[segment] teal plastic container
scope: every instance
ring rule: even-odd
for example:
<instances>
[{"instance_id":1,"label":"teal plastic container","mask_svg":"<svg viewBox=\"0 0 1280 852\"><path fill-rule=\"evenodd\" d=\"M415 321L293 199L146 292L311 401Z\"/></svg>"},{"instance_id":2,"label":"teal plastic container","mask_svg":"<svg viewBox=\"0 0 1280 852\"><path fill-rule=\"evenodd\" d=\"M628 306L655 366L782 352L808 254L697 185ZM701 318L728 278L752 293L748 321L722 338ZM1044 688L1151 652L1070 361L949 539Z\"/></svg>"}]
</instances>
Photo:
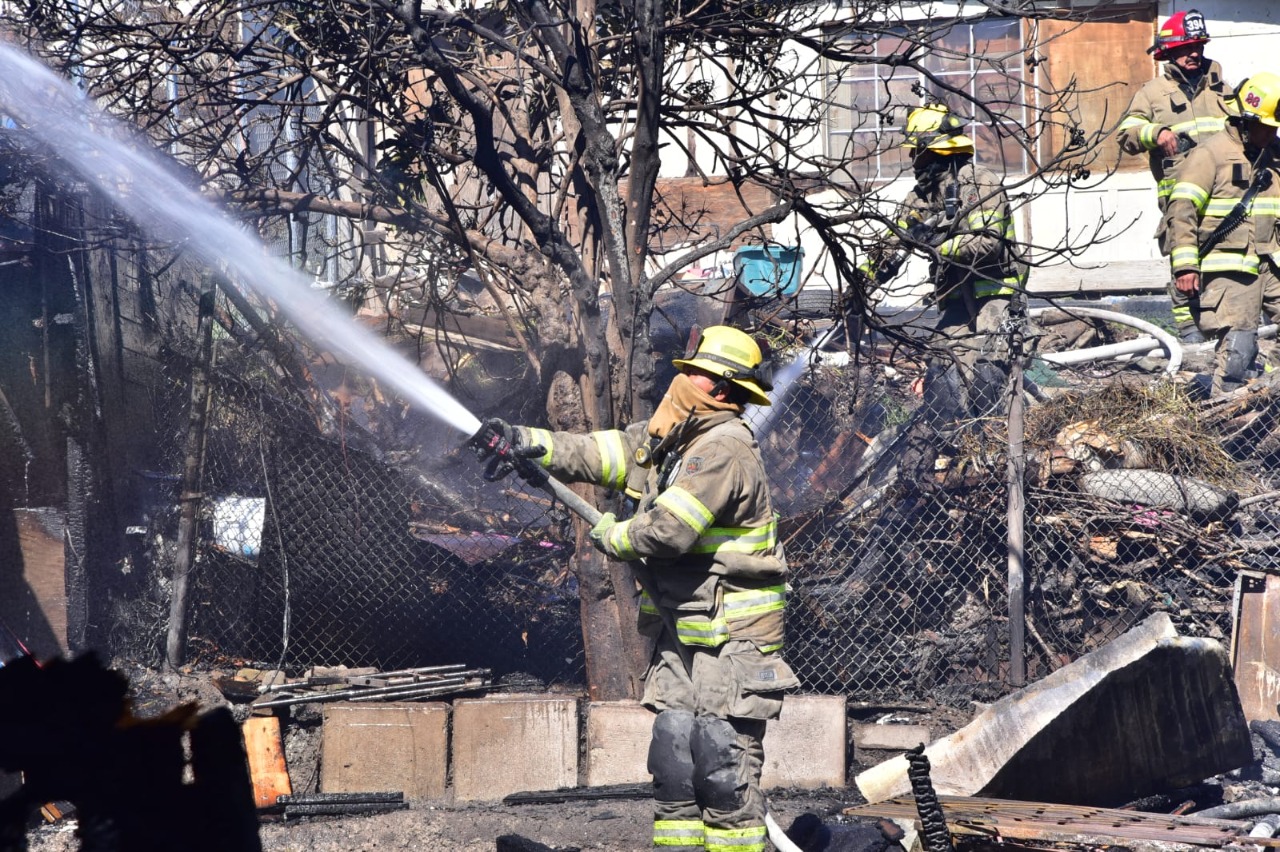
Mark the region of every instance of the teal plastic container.
<instances>
[{"instance_id":1,"label":"teal plastic container","mask_svg":"<svg viewBox=\"0 0 1280 852\"><path fill-rule=\"evenodd\" d=\"M764 246L746 246L736 249L733 261L735 276L739 284L745 291L754 296L783 297L794 294L799 288L804 250L800 247Z\"/></svg>"}]
</instances>

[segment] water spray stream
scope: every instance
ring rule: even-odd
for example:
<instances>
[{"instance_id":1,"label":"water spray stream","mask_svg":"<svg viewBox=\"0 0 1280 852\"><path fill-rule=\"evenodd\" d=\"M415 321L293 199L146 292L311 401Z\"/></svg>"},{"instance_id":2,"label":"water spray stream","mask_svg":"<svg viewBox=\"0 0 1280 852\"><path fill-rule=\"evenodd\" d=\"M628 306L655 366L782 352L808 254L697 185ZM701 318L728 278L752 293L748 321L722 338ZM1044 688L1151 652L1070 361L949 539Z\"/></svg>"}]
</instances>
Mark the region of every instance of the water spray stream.
<instances>
[{"instance_id":1,"label":"water spray stream","mask_svg":"<svg viewBox=\"0 0 1280 852\"><path fill-rule=\"evenodd\" d=\"M411 363L312 290L307 280L290 266L267 255L262 244L213 205L185 186L189 180L149 151L121 125L84 99L78 90L23 52L0 44L0 109L92 183L149 234L181 241L186 248L215 268L222 268L266 298L272 299L313 341L337 351L402 393L411 404L473 438L479 438L480 421ZM601 516L597 509L557 480L548 477L538 484L592 524ZM768 815L770 836L783 852L799 852Z\"/></svg>"},{"instance_id":2,"label":"water spray stream","mask_svg":"<svg viewBox=\"0 0 1280 852\"><path fill-rule=\"evenodd\" d=\"M758 439L763 439L771 430L793 385L808 368L818 360L819 352L844 326L838 320L818 335L811 339L793 359L775 372L771 394L773 404L769 407L758 409L753 420L754 431Z\"/></svg>"},{"instance_id":3,"label":"water spray stream","mask_svg":"<svg viewBox=\"0 0 1280 852\"><path fill-rule=\"evenodd\" d=\"M26 132L66 162L151 235L180 241L184 248L276 304L312 341L341 355L400 392L411 405L470 436L480 428L480 420L378 336L360 326L311 287L308 279L283 261L269 256L261 243L211 203L187 187L191 180L145 148L144 143L82 96L75 87L26 54L10 46L0 45L0 108Z\"/></svg>"}]
</instances>

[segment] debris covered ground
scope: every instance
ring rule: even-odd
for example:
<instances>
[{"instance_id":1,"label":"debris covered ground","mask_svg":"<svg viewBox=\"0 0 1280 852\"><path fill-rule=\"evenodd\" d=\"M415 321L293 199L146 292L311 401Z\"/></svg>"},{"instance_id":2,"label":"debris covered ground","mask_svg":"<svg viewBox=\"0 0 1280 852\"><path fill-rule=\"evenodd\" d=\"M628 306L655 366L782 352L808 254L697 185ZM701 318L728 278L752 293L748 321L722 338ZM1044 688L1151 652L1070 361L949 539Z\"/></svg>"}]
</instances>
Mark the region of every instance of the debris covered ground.
<instances>
[{"instance_id":1,"label":"debris covered ground","mask_svg":"<svg viewBox=\"0 0 1280 852\"><path fill-rule=\"evenodd\" d=\"M1029 625L1033 677L1040 677L1117 635L1152 611L1169 613L1184 634L1227 640L1231 591L1238 570L1266 566L1280 515L1272 510L1276 485L1266 475L1280 446L1275 373L1228 397L1199 402L1173 385L1109 380L1100 391L1083 377L1051 391L1028 412L1029 564L1039 567L1030 579ZM965 572L956 573L956 559L937 557L955 544L1002 538L1003 497L995 487L1003 474L1003 435L975 425L938 453L928 490L933 509L914 508L873 482L832 495L812 517L799 516L811 539L827 546L795 549L797 618L813 618L825 642L858 624L868 611L894 612L884 602L899 605L922 635L933 636L935 652L929 659L885 654L902 632L885 621L878 645L850 636L832 647L874 647L883 655L885 677L914 678L916 691L946 695L929 685L950 676L978 697L974 684L984 673L981 649L969 648L974 618L992 621L1002 604L974 594L999 581L1003 563L964 560ZM266 850L412 848L491 850L502 836L515 835L558 849L647 849L650 830L648 801L611 799L543 805L431 805L386 814L265 821L260 833ZM1271 747L1256 736L1258 762L1193 791L1149 804L1162 813L1275 795L1279 763ZM154 716L188 700L207 708L224 702L213 672L166 676L131 668L136 713ZM314 706L291 707L285 746L297 793L316 790L319 725ZM771 793L775 817L784 827L806 812L831 819L862 800L853 787L815 792L778 790ZM970 705L961 699L944 708L925 704L900 713L941 736L966 723ZM33 830L30 849L79 849L69 820ZM1138 484L1153 490L1171 481L1179 504L1168 506L1134 496ZM849 778L890 755L861 752L849 768ZM829 659L865 675L866 662L827 649ZM877 516L893 522L893 536L878 535ZM899 504L881 515L863 508L872 497L871 507ZM1122 477L1119 495L1109 490L1108 477ZM937 554L918 550L927 541L938 545ZM921 592L939 589L935 604Z\"/></svg>"},{"instance_id":2,"label":"debris covered ground","mask_svg":"<svg viewBox=\"0 0 1280 852\"><path fill-rule=\"evenodd\" d=\"M520 805L485 803L413 805L410 809L379 814L291 819L264 817L260 830L264 851L275 852L310 850L317 852L350 852L373 849L426 849L465 852L494 852L499 836L516 835L557 849L638 850L648 848L651 831L651 804L645 799L612 799L608 800ZM118 670L129 676L134 713L142 718L160 715L182 703L196 702L203 710L226 703L216 683L218 672L192 672L164 676L145 669L126 666ZM319 718L313 707L301 708L304 712L290 718L285 744L295 791L314 790L317 775L307 770L319 759ZM862 801L853 788L841 790L805 791L774 790L769 799L776 819L785 826L803 813L816 813L832 820L844 808ZM35 852L69 852L80 848L74 818L36 827L28 834L29 848ZM944 710L940 718L955 718L955 714Z\"/></svg>"}]
</instances>

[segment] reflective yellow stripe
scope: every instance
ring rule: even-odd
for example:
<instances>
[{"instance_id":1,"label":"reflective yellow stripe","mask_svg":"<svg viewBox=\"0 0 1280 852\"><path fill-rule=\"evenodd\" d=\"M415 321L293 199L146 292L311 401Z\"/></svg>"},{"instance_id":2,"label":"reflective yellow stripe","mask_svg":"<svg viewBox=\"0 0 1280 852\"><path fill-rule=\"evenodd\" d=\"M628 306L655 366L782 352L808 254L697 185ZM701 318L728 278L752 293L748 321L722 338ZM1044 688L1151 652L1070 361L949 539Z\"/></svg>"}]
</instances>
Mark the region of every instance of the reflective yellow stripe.
<instances>
[{"instance_id":1,"label":"reflective yellow stripe","mask_svg":"<svg viewBox=\"0 0 1280 852\"><path fill-rule=\"evenodd\" d=\"M726 643L733 635L733 622L756 617L770 612L783 611L786 605L785 586L781 585L739 592L729 592L724 595L724 615L715 618L697 617L676 618L677 635L681 644L707 647L718 647ZM652 616L659 616L659 610L647 594L641 593L639 606L640 612ZM783 643L780 642L759 648L766 653L782 649Z\"/></svg>"},{"instance_id":2,"label":"reflective yellow stripe","mask_svg":"<svg viewBox=\"0 0 1280 852\"><path fill-rule=\"evenodd\" d=\"M1183 269L1183 270L1192 269L1198 270L1200 265L1199 250L1197 246L1177 246L1171 252L1171 265L1174 270Z\"/></svg>"},{"instance_id":3,"label":"reflective yellow stripe","mask_svg":"<svg viewBox=\"0 0 1280 852\"><path fill-rule=\"evenodd\" d=\"M1165 177L1159 181L1157 187L1158 197L1162 199L1168 199L1170 196L1176 183L1176 179L1169 177Z\"/></svg>"},{"instance_id":4,"label":"reflective yellow stripe","mask_svg":"<svg viewBox=\"0 0 1280 852\"><path fill-rule=\"evenodd\" d=\"M1202 273L1215 272L1243 272L1249 274L1257 274L1260 268L1261 262L1257 255L1244 253L1223 251L1212 251L1200 260L1199 268Z\"/></svg>"},{"instance_id":5,"label":"reflective yellow stripe","mask_svg":"<svg viewBox=\"0 0 1280 852\"><path fill-rule=\"evenodd\" d=\"M732 528L711 527L706 529L697 541L690 549L691 553L708 554L721 552L744 553L757 553L773 549L776 544L777 528L776 519L762 526L755 528L738 527Z\"/></svg>"},{"instance_id":6,"label":"reflective yellow stripe","mask_svg":"<svg viewBox=\"0 0 1280 852\"><path fill-rule=\"evenodd\" d=\"M780 585L756 590L725 593L724 604L726 619L731 620L755 616L768 612L784 610L786 604L785 586Z\"/></svg>"},{"instance_id":7,"label":"reflective yellow stripe","mask_svg":"<svg viewBox=\"0 0 1280 852\"><path fill-rule=\"evenodd\" d=\"M627 462L622 432L614 430L591 433L601 457L601 472L599 484L614 490L620 490L625 486L627 477Z\"/></svg>"},{"instance_id":8,"label":"reflective yellow stripe","mask_svg":"<svg viewBox=\"0 0 1280 852\"><path fill-rule=\"evenodd\" d=\"M717 647L726 643L730 637L729 625L725 619L721 618L698 620L677 618L676 622L677 634L682 644L709 647Z\"/></svg>"},{"instance_id":9,"label":"reflective yellow stripe","mask_svg":"<svg viewBox=\"0 0 1280 852\"><path fill-rule=\"evenodd\" d=\"M536 446L542 445L545 449L545 454L537 460L544 467L551 465L553 455L554 445L552 432L548 430L540 428L530 428L530 437L531 445Z\"/></svg>"},{"instance_id":10,"label":"reflective yellow stripe","mask_svg":"<svg viewBox=\"0 0 1280 852\"><path fill-rule=\"evenodd\" d=\"M697 618L676 618L677 633L682 644L717 647L725 643L733 636L733 622L756 617L771 612L781 611L786 608L785 587L780 585L761 589L726 593L724 597L724 615L713 619ZM772 649L781 648L780 643ZM643 599L641 605L643 611Z\"/></svg>"},{"instance_id":11,"label":"reflective yellow stripe","mask_svg":"<svg viewBox=\"0 0 1280 852\"><path fill-rule=\"evenodd\" d=\"M968 224L980 228L999 226L1002 232L1007 233L1009 229L1010 219L1004 216L997 210L978 210L969 214L966 220Z\"/></svg>"},{"instance_id":12,"label":"reflective yellow stripe","mask_svg":"<svg viewBox=\"0 0 1280 852\"><path fill-rule=\"evenodd\" d=\"M655 504L661 506L689 526L701 537L714 519L714 515L705 505L686 490L677 486L672 486L659 495Z\"/></svg>"},{"instance_id":13,"label":"reflective yellow stripe","mask_svg":"<svg viewBox=\"0 0 1280 852\"><path fill-rule=\"evenodd\" d=\"M1010 295L1015 293L1020 282L1020 278L1016 276L999 281L995 281L987 279L980 279L974 282L975 295L980 298Z\"/></svg>"},{"instance_id":14,"label":"reflective yellow stripe","mask_svg":"<svg viewBox=\"0 0 1280 852\"><path fill-rule=\"evenodd\" d=\"M1190 322L1193 322L1194 318L1193 314L1189 305L1180 305L1172 308L1171 312L1175 322L1179 325Z\"/></svg>"},{"instance_id":15,"label":"reflective yellow stripe","mask_svg":"<svg viewBox=\"0 0 1280 852\"><path fill-rule=\"evenodd\" d=\"M700 850L704 847L705 827L701 820L654 820L653 842L654 846L671 847L687 847Z\"/></svg>"},{"instance_id":16,"label":"reflective yellow stripe","mask_svg":"<svg viewBox=\"0 0 1280 852\"><path fill-rule=\"evenodd\" d=\"M1280 215L1280 198L1274 197L1255 197L1249 207L1249 213L1252 215L1267 215L1276 216Z\"/></svg>"},{"instance_id":17,"label":"reflective yellow stripe","mask_svg":"<svg viewBox=\"0 0 1280 852\"><path fill-rule=\"evenodd\" d=\"M1225 128L1225 118L1201 117L1195 119L1177 123L1170 125L1170 130L1176 133L1185 133L1198 141L1202 134L1207 135L1217 132Z\"/></svg>"},{"instance_id":18,"label":"reflective yellow stripe","mask_svg":"<svg viewBox=\"0 0 1280 852\"><path fill-rule=\"evenodd\" d=\"M1233 211L1240 201L1240 197L1230 198L1214 197L1208 200L1201 212L1206 217L1224 218ZM1280 210L1280 198L1265 198L1255 197L1246 209L1246 216L1251 217L1255 215L1276 215Z\"/></svg>"},{"instance_id":19,"label":"reflective yellow stripe","mask_svg":"<svg viewBox=\"0 0 1280 852\"><path fill-rule=\"evenodd\" d=\"M1170 194L1170 201L1186 200L1191 202L1199 213L1203 214L1205 206L1209 199L1209 191L1194 184L1184 181L1178 181Z\"/></svg>"},{"instance_id":20,"label":"reflective yellow stripe","mask_svg":"<svg viewBox=\"0 0 1280 852\"><path fill-rule=\"evenodd\" d=\"M636 558L637 554L633 548L629 536L629 529L633 519L629 519L618 523L607 530L604 539L605 544L619 559L628 560Z\"/></svg>"},{"instance_id":21,"label":"reflective yellow stripe","mask_svg":"<svg viewBox=\"0 0 1280 852\"><path fill-rule=\"evenodd\" d=\"M762 825L749 828L729 829L706 828L705 848L709 851L714 850L718 852L761 852L765 849L766 835L766 828Z\"/></svg>"}]
</instances>

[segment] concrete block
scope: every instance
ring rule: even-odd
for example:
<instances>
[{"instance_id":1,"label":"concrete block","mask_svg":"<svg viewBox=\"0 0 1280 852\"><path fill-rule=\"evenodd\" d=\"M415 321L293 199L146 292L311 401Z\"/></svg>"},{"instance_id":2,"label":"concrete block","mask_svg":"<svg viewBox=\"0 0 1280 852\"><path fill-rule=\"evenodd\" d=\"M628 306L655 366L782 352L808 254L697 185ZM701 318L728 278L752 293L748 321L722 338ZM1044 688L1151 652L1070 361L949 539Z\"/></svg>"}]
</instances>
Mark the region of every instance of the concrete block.
<instances>
[{"instance_id":1,"label":"concrete block","mask_svg":"<svg viewBox=\"0 0 1280 852\"><path fill-rule=\"evenodd\" d=\"M592 702L587 706L586 727L586 762L584 783L589 786L648 782L651 778L647 768L648 747L655 714L637 701L616 701L612 702Z\"/></svg>"},{"instance_id":2,"label":"concrete block","mask_svg":"<svg viewBox=\"0 0 1280 852\"><path fill-rule=\"evenodd\" d=\"M852 736L855 747L876 750L906 751L922 744L928 744L932 739L929 728L923 725L903 724L899 723L873 724L855 723L852 727Z\"/></svg>"},{"instance_id":3,"label":"concrete block","mask_svg":"<svg viewBox=\"0 0 1280 852\"><path fill-rule=\"evenodd\" d=\"M320 789L324 792L369 792L402 791L408 800L421 801L441 798L446 794L448 750L447 732L449 709L447 703L403 703L378 704L329 704L324 707L322 731Z\"/></svg>"},{"instance_id":4,"label":"concrete block","mask_svg":"<svg viewBox=\"0 0 1280 852\"><path fill-rule=\"evenodd\" d=\"M571 698L541 695L504 695L478 699L461 699L454 702L452 748L453 790L456 801L497 800L511 793L575 787L578 782L578 735L577 702Z\"/></svg>"},{"instance_id":5,"label":"concrete block","mask_svg":"<svg viewBox=\"0 0 1280 852\"><path fill-rule=\"evenodd\" d=\"M762 788L781 787L815 788L824 786L843 787L846 783L847 741L845 696L805 695L787 695L784 700L780 719L769 722L764 742L765 757L761 783Z\"/></svg>"}]
</instances>

